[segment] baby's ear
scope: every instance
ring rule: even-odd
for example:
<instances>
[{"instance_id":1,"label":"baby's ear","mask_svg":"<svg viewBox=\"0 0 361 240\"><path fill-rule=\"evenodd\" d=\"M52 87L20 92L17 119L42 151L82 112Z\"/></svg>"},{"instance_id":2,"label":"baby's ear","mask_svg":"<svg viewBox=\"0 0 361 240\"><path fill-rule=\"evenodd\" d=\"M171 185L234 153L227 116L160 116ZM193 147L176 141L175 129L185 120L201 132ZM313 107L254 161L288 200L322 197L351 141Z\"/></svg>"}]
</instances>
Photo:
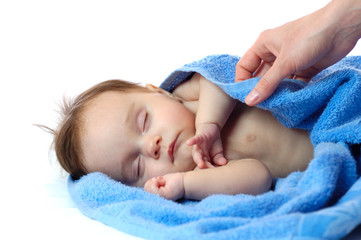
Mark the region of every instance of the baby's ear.
<instances>
[{"instance_id":1,"label":"baby's ear","mask_svg":"<svg viewBox=\"0 0 361 240\"><path fill-rule=\"evenodd\" d=\"M180 102L181 103L183 103L182 99L163 89L158 87L151 84L146 84L146 86L145 87L149 90L156 93L160 93L170 97Z\"/></svg>"},{"instance_id":2,"label":"baby's ear","mask_svg":"<svg viewBox=\"0 0 361 240\"><path fill-rule=\"evenodd\" d=\"M169 96L170 95L172 94L167 91L163 89L153 85L154 84L146 84L145 87L149 90L153 92L160 93L164 94Z\"/></svg>"}]
</instances>

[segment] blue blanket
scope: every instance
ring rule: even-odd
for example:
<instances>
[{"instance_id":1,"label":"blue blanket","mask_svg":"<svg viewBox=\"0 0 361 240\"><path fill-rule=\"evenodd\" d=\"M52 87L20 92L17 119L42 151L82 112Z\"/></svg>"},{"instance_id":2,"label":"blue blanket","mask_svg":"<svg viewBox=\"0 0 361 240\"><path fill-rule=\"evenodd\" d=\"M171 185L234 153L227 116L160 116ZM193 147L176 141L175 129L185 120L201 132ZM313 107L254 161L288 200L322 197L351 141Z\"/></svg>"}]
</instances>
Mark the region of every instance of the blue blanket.
<instances>
[{"instance_id":1,"label":"blue blanket","mask_svg":"<svg viewBox=\"0 0 361 240\"><path fill-rule=\"evenodd\" d=\"M240 194L235 196L225 195L213 195L201 201L182 200L177 202L170 201L144 191L140 188L129 187L113 180L101 173L92 173L76 181L69 177L68 182L68 189L71 197L82 212L89 217L95 219L124 232L149 239L315 239L323 238L338 239L346 235L361 222L361 189L360 170L361 116L361 57L348 57L320 73L308 84L293 80L284 80L277 89L274 95L258 106L268 110L285 126L308 130L314 147L314 156L306 171L291 173L288 177L276 180L274 189L262 195L254 196ZM260 79L256 78L234 84L234 70L239 57L225 55L214 55L186 65L172 73L161 85L164 89L171 91L179 84L189 78L194 72L198 72L211 81L215 83L231 96L243 102L245 97Z\"/></svg>"}]
</instances>

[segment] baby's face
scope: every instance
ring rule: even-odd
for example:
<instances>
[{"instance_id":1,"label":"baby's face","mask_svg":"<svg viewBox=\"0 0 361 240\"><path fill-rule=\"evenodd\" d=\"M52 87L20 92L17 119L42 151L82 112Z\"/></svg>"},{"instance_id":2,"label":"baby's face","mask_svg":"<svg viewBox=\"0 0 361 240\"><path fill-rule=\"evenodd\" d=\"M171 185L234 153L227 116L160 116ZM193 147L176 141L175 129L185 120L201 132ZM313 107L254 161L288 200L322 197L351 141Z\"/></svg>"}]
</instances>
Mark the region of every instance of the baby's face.
<instances>
[{"instance_id":1,"label":"baby's face","mask_svg":"<svg viewBox=\"0 0 361 240\"><path fill-rule=\"evenodd\" d=\"M181 103L170 97L163 94L151 92L147 93L141 92L122 93L114 91L108 91L95 98L85 110L84 115L85 120L82 141L85 160L84 165L89 172L102 172L117 180L129 185L144 187L145 182L152 177L164 175L168 173L190 171L195 167L191 154L191 148L185 142L195 134L195 115Z\"/></svg>"}]
</instances>

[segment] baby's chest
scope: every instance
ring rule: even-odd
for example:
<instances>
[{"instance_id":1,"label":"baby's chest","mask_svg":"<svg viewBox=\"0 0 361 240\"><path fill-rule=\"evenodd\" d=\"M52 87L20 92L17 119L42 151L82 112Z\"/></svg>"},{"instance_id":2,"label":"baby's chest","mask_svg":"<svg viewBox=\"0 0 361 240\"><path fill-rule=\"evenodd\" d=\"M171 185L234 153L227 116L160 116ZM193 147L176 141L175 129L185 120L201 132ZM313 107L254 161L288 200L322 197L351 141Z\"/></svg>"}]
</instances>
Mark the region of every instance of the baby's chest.
<instances>
[{"instance_id":1,"label":"baby's chest","mask_svg":"<svg viewBox=\"0 0 361 240\"><path fill-rule=\"evenodd\" d=\"M230 118L223 130L222 135L224 154L228 160L234 160L248 158L253 158L262 161L269 169L273 177L282 177L286 176L291 172L298 170L301 171L305 169L313 155L313 147L310 141L307 131L298 129L293 129L287 128L280 124L270 113L260 109L256 109L244 108L246 109L237 110Z\"/></svg>"},{"instance_id":2,"label":"baby's chest","mask_svg":"<svg viewBox=\"0 0 361 240\"><path fill-rule=\"evenodd\" d=\"M254 158L261 160L262 158L266 158L278 151L280 147L279 141L277 139L278 134L282 134L283 128L274 118L270 113L260 109L242 107L234 110L222 131L222 141L225 153L229 159Z\"/></svg>"}]
</instances>

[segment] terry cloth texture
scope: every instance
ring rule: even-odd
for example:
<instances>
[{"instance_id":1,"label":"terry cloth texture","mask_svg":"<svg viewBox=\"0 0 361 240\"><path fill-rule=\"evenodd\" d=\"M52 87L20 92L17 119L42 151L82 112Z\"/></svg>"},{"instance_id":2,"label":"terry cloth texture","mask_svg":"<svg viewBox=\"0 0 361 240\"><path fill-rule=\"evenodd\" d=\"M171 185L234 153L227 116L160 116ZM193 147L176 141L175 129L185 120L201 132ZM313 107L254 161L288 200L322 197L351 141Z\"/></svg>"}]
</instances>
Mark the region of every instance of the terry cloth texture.
<instances>
[{"instance_id":1,"label":"terry cloth texture","mask_svg":"<svg viewBox=\"0 0 361 240\"><path fill-rule=\"evenodd\" d=\"M288 177L276 180L274 190L258 196L239 194L234 196L228 195L213 195L200 201L185 200L174 202L146 192L142 189L123 185L100 173L93 173L75 181L69 176L68 187L70 195L79 209L87 216L124 232L148 239L309 239L338 239L346 235L361 222L361 190L360 169L361 115L361 57L348 57L320 73L308 84L293 80L284 80L269 99L257 106L269 110L284 126L308 130L314 147L314 157L305 171L291 173ZM216 84L232 97L244 102L246 96L260 79L254 78L234 84L235 70L239 57L227 55L212 55L184 66L176 70L161 84L162 88L171 91L197 71L210 81Z\"/></svg>"}]
</instances>

